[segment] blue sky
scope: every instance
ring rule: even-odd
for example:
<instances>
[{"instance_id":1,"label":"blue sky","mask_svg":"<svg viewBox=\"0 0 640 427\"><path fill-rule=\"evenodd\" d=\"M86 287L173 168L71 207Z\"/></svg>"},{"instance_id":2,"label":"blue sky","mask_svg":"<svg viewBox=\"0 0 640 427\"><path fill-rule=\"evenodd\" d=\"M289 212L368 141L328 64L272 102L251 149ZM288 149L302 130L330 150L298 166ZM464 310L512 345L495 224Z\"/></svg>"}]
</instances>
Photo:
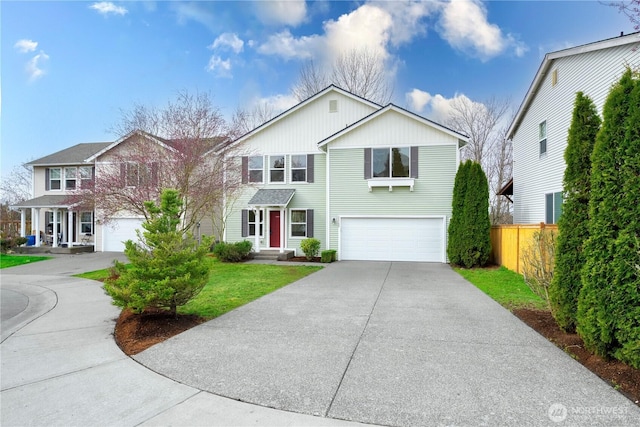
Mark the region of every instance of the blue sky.
<instances>
[{"instance_id":1,"label":"blue sky","mask_svg":"<svg viewBox=\"0 0 640 427\"><path fill-rule=\"evenodd\" d=\"M632 23L614 8L596 1L404 1L229 1L86 2L82 1L4 1L0 2L1 92L1 172L4 177L14 166L82 142L112 141L118 137L108 131L119 120L121 109L130 109L135 103L162 107L180 91L210 91L224 115L230 116L237 107L249 108L257 102L270 103L277 109L288 108L295 103L290 91L302 63L312 58L316 64L327 64L344 50L363 47L381 53L394 84L393 103L433 119L441 120L451 100L462 95L478 103L491 97L510 98L515 108L520 104L545 53L633 32Z\"/></svg>"}]
</instances>

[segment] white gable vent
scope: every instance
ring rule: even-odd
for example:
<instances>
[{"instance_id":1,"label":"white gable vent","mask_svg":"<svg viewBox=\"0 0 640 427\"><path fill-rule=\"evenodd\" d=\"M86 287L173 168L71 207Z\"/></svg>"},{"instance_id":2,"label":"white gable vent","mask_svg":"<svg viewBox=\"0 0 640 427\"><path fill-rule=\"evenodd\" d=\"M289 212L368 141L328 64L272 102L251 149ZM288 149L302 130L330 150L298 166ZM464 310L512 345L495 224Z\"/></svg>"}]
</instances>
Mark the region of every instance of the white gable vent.
<instances>
[{"instance_id":1,"label":"white gable vent","mask_svg":"<svg viewBox=\"0 0 640 427\"><path fill-rule=\"evenodd\" d=\"M338 112L338 101L336 100L329 100L329 111L330 113L334 113Z\"/></svg>"}]
</instances>

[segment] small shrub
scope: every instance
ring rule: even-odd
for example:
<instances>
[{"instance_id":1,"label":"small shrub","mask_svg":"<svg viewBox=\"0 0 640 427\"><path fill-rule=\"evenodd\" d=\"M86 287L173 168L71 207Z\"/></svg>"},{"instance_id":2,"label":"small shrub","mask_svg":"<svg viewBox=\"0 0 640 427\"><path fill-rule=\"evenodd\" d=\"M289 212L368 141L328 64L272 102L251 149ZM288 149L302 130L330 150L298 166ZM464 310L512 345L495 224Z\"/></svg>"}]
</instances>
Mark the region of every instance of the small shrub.
<instances>
[{"instance_id":1,"label":"small shrub","mask_svg":"<svg viewBox=\"0 0 640 427\"><path fill-rule=\"evenodd\" d=\"M314 238L307 238L302 241L300 245L301 249L305 254L306 258L309 260L313 260L318 254L320 249L321 243L318 239Z\"/></svg>"},{"instance_id":2,"label":"small shrub","mask_svg":"<svg viewBox=\"0 0 640 427\"><path fill-rule=\"evenodd\" d=\"M24 237L20 237L16 236L17 237L9 237L0 239L0 251L5 252L12 250L17 247L27 243L28 239Z\"/></svg>"},{"instance_id":3,"label":"small shrub","mask_svg":"<svg viewBox=\"0 0 640 427\"><path fill-rule=\"evenodd\" d=\"M213 253L220 261L227 262L240 262L246 260L251 252L252 248L252 242L245 240L240 242L230 243L221 242L215 245L213 249Z\"/></svg>"},{"instance_id":4,"label":"small shrub","mask_svg":"<svg viewBox=\"0 0 640 427\"><path fill-rule=\"evenodd\" d=\"M328 249L330 250L325 250L321 252L321 262L324 263L328 263L332 262L336 260L336 250L334 250Z\"/></svg>"},{"instance_id":5,"label":"small shrub","mask_svg":"<svg viewBox=\"0 0 640 427\"><path fill-rule=\"evenodd\" d=\"M549 288L553 279L555 256L556 238L555 233L547 230L541 230L535 232L529 246L523 249L521 257L523 268L523 274L525 282L533 292L544 300L553 312L549 297Z\"/></svg>"}]
</instances>

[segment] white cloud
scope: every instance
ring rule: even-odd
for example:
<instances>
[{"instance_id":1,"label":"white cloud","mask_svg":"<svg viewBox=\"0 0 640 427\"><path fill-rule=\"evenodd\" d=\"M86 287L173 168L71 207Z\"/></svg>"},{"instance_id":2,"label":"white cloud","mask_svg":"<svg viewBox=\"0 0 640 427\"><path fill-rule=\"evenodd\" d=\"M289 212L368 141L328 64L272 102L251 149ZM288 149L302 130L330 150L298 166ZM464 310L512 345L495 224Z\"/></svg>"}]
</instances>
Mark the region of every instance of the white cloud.
<instances>
[{"instance_id":1,"label":"white cloud","mask_svg":"<svg viewBox=\"0 0 640 427\"><path fill-rule=\"evenodd\" d=\"M272 35L268 37L267 41L258 47L258 52L263 54L280 56L287 60L295 58L300 59L306 59L314 57L322 48L324 40L319 35L306 36L295 38L288 29L286 29L278 33Z\"/></svg>"},{"instance_id":2,"label":"white cloud","mask_svg":"<svg viewBox=\"0 0 640 427\"><path fill-rule=\"evenodd\" d=\"M220 57L214 54L210 59L208 64L206 68L207 71L216 73L220 77L224 77L231 78L232 76L231 72L232 68L231 61L228 59L224 60Z\"/></svg>"},{"instance_id":3,"label":"white cloud","mask_svg":"<svg viewBox=\"0 0 640 427\"><path fill-rule=\"evenodd\" d=\"M272 107L274 111L278 114L290 108L299 103L296 97L291 94L278 94L276 95L259 99L255 104L263 104Z\"/></svg>"},{"instance_id":4,"label":"white cloud","mask_svg":"<svg viewBox=\"0 0 640 427\"><path fill-rule=\"evenodd\" d=\"M25 69L28 75L30 81L34 81L42 77L46 73L43 68L46 63L49 59L49 56L45 52L41 51L26 63Z\"/></svg>"},{"instance_id":5,"label":"white cloud","mask_svg":"<svg viewBox=\"0 0 640 427\"><path fill-rule=\"evenodd\" d=\"M497 25L489 23L487 19L487 11L483 4L477 0L453 0L443 6L439 24L439 31L442 37L453 47L461 51L486 61L505 52L508 48L512 47L516 55L522 56L527 49L525 45L518 41L512 34L504 35Z\"/></svg>"},{"instance_id":6,"label":"white cloud","mask_svg":"<svg viewBox=\"0 0 640 427\"><path fill-rule=\"evenodd\" d=\"M306 20L307 12L307 6L305 0L287 0L281 1L259 1L255 3L257 17L264 23L270 25L284 25L296 27Z\"/></svg>"},{"instance_id":7,"label":"white cloud","mask_svg":"<svg viewBox=\"0 0 640 427\"><path fill-rule=\"evenodd\" d=\"M171 2L171 6L176 13L178 23L182 25L186 24L190 20L197 22L212 30L215 30L216 24L216 17L210 11L205 8L207 4L196 2Z\"/></svg>"},{"instance_id":8,"label":"white cloud","mask_svg":"<svg viewBox=\"0 0 640 427\"><path fill-rule=\"evenodd\" d=\"M414 88L411 92L406 93L405 97L411 110L416 112L421 113L425 107L430 101L433 97L427 92Z\"/></svg>"},{"instance_id":9,"label":"white cloud","mask_svg":"<svg viewBox=\"0 0 640 427\"><path fill-rule=\"evenodd\" d=\"M217 48L225 49L230 48L234 53L239 53L243 50L244 42L234 33L224 33L217 37L211 46L208 47L211 49L219 49Z\"/></svg>"},{"instance_id":10,"label":"white cloud","mask_svg":"<svg viewBox=\"0 0 640 427\"><path fill-rule=\"evenodd\" d=\"M26 39L22 39L15 43L14 47L21 53L26 53L30 52L35 51L39 43L32 40Z\"/></svg>"},{"instance_id":11,"label":"white cloud","mask_svg":"<svg viewBox=\"0 0 640 427\"><path fill-rule=\"evenodd\" d=\"M107 2L103 1L104 2L98 2L91 5L90 8L95 10L99 13L105 16L111 14L118 15L124 16L129 11L124 7L118 6L111 2Z\"/></svg>"}]
</instances>

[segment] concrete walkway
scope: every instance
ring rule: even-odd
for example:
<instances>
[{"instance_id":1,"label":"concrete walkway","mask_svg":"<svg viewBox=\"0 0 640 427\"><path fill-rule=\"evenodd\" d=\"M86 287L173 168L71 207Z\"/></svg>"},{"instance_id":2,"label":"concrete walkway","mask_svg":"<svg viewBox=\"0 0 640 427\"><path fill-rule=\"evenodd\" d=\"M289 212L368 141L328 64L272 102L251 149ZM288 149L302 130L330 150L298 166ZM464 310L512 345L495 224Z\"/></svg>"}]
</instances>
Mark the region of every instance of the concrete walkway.
<instances>
[{"instance_id":1,"label":"concrete walkway","mask_svg":"<svg viewBox=\"0 0 640 427\"><path fill-rule=\"evenodd\" d=\"M129 358L118 349L111 336L117 312L97 282L68 277L71 267L100 264L101 254L88 254L50 261L1 271L1 288L3 304L1 358L1 425L28 425L358 425L344 420L386 425L638 425L640 409L445 266L440 264L339 262L311 276ZM9 317L3 314L7 298L18 304ZM83 271L106 267L112 262L103 256L103 265Z\"/></svg>"}]
</instances>

